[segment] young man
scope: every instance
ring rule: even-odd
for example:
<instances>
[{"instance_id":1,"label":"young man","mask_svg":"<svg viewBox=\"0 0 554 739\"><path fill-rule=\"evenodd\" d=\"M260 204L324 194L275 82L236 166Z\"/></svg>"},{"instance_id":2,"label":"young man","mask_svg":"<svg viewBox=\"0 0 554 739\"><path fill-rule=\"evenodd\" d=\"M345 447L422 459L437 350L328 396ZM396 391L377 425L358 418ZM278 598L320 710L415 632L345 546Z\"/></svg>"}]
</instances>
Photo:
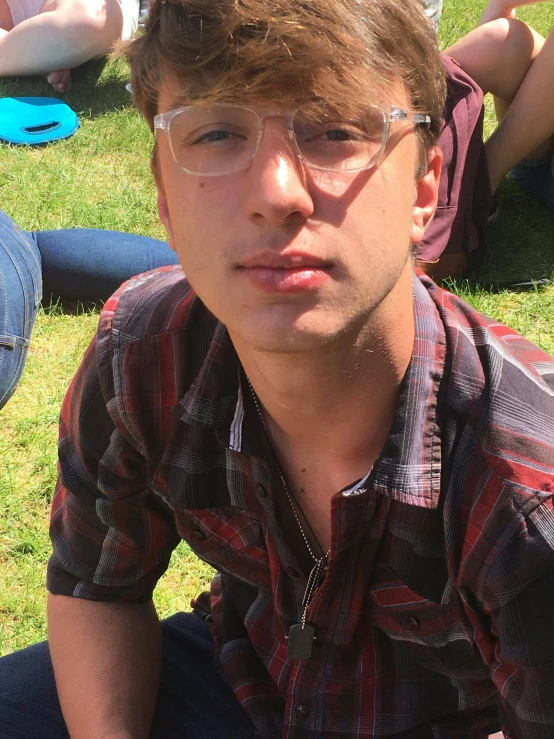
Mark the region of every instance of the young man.
<instances>
[{"instance_id":1,"label":"young man","mask_svg":"<svg viewBox=\"0 0 554 739\"><path fill-rule=\"evenodd\" d=\"M412 272L413 253L435 208L441 156L435 148L444 94L440 55L419 6L406 0L311 0L251 0L202 3L176 0L153 3L145 35L130 46L135 100L158 135L153 160L160 214L190 282L175 267L130 280L106 305L95 337L61 411L60 481L52 509L53 554L49 568L49 641L61 712L45 644L0 660L0 731L6 736L67 737L89 738L216 738L484 737L501 727L508 739L554 734L554 606L553 597L554 361L518 336ZM218 570L209 598L160 626L150 596L180 538Z\"/></svg>"}]
</instances>

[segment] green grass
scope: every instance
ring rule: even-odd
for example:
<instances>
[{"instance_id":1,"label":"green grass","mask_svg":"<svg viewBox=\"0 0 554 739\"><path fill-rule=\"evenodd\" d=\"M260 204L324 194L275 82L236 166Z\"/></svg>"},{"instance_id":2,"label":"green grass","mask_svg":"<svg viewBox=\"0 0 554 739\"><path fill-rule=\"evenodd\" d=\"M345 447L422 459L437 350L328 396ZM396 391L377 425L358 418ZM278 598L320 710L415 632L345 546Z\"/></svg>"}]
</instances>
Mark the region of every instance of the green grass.
<instances>
[{"instance_id":1,"label":"green grass","mask_svg":"<svg viewBox=\"0 0 554 739\"><path fill-rule=\"evenodd\" d=\"M122 62L103 66L95 62L74 74L74 84L65 99L78 112L82 124L76 135L66 141L41 148L30 149L0 145L0 195L2 207L27 230L80 226L118 229L157 237L164 235L156 215L154 186L147 166L151 142L150 131L132 106L125 88L127 76ZM99 306L69 306L45 307L37 320L26 370L15 396L0 413L0 540L0 655L33 642L45 636L45 607L44 574L49 551L48 506L55 480L57 418L62 396L95 329ZM554 216L528 198L509 179L500 190L501 216L489 230L489 255L480 276L482 286L467 282L451 283L450 287L479 309L514 327L550 352L554 352L554 286L528 292L492 292L483 285L511 280L554 277ZM188 607L190 598L209 582L210 569L193 558L184 546L177 551L155 597L162 616ZM443 48L473 28L485 3L468 0L446 0L440 34ZM53 95L51 90L41 78L26 80L0 80L0 95ZM545 35L554 24L554 3L544 3L521 10L520 16ZM488 108L487 130L492 130L493 122Z\"/></svg>"}]
</instances>

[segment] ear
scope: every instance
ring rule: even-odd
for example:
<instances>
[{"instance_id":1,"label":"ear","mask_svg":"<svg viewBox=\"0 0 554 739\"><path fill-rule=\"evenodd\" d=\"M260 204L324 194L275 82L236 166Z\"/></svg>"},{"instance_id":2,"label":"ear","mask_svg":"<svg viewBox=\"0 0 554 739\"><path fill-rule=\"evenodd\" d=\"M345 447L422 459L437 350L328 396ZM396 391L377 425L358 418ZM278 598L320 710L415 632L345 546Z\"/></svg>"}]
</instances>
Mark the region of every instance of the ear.
<instances>
[{"instance_id":1,"label":"ear","mask_svg":"<svg viewBox=\"0 0 554 739\"><path fill-rule=\"evenodd\" d=\"M442 152L437 146L429 150L427 170L420 179L416 180L416 195L413 210L413 221L411 235L411 244L418 244L422 240L426 227L431 221L437 207L442 160Z\"/></svg>"},{"instance_id":2,"label":"ear","mask_svg":"<svg viewBox=\"0 0 554 739\"><path fill-rule=\"evenodd\" d=\"M159 155L155 149L150 162L150 167L156 183L157 191L157 205L159 217L166 231L168 239L168 244L171 249L176 251L174 243L172 228L164 185L159 164Z\"/></svg>"}]
</instances>

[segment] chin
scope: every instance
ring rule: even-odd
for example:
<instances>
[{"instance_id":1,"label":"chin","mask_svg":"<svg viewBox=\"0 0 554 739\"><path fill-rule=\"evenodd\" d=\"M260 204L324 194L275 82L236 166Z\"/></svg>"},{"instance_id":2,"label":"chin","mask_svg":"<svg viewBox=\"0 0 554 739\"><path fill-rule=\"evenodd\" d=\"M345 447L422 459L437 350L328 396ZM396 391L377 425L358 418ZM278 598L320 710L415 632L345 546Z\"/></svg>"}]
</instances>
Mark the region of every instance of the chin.
<instances>
[{"instance_id":1,"label":"chin","mask_svg":"<svg viewBox=\"0 0 554 739\"><path fill-rule=\"evenodd\" d=\"M230 331L230 335L239 337L241 342L247 344L258 351L279 354L302 353L314 351L333 343L346 333L346 326L341 326L324 324L320 322L310 321L311 322L301 321L294 324L248 327L242 324L236 332Z\"/></svg>"}]
</instances>

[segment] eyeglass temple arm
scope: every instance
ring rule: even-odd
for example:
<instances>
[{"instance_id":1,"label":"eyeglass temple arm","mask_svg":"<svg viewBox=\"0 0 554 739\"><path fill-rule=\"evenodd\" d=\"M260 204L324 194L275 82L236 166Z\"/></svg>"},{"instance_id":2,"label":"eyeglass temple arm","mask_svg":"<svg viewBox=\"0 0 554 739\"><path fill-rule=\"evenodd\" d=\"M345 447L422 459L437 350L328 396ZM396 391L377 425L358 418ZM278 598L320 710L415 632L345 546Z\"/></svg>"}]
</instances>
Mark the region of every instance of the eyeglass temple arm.
<instances>
[{"instance_id":1,"label":"eyeglass temple arm","mask_svg":"<svg viewBox=\"0 0 554 739\"><path fill-rule=\"evenodd\" d=\"M429 115L425 114L417 113L411 114L404 110L395 106L391 106L390 121L401 120L410 120L417 124L423 124L428 125L431 123L431 119Z\"/></svg>"}]
</instances>

